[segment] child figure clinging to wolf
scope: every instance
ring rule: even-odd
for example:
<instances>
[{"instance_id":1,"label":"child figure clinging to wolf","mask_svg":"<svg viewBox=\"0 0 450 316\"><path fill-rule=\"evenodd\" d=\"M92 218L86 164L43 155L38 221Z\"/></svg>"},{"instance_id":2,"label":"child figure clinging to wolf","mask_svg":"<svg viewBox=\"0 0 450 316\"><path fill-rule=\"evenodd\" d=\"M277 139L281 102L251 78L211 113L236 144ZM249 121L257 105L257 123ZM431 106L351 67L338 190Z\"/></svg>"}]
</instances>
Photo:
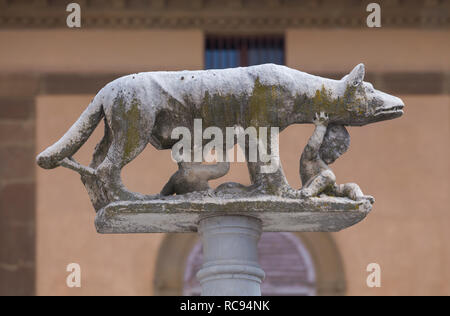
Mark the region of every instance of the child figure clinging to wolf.
<instances>
[{"instance_id":1,"label":"child figure clinging to wolf","mask_svg":"<svg viewBox=\"0 0 450 316\"><path fill-rule=\"evenodd\" d=\"M371 203L375 202L373 197L364 195L358 185L354 183L341 184L341 185L336 184L336 177L328 165L332 163L348 150L350 143L350 137L344 126L340 125L328 125L329 118L325 113L321 112L320 114L316 114L314 120L315 130L303 152L300 161L300 175L302 182L301 196L304 198L318 196L323 193L329 195L341 197L347 197L354 200L368 199Z\"/></svg>"}]
</instances>

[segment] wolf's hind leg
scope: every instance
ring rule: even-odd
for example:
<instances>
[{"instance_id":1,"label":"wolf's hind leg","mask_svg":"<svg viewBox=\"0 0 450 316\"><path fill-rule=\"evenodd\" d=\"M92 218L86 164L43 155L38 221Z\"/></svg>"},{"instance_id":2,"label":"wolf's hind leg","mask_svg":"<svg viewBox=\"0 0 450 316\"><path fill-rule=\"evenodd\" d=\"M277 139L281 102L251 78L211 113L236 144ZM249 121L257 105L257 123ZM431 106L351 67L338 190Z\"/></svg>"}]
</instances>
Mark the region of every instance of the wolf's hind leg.
<instances>
[{"instance_id":1,"label":"wolf's hind leg","mask_svg":"<svg viewBox=\"0 0 450 316\"><path fill-rule=\"evenodd\" d=\"M107 155L113 140L113 136L110 128L106 119L105 117L104 122L104 135L101 141L96 145L93 156L92 161L90 165L91 168L95 169L103 162Z\"/></svg>"},{"instance_id":2,"label":"wolf's hind leg","mask_svg":"<svg viewBox=\"0 0 450 316\"><path fill-rule=\"evenodd\" d=\"M101 182L105 192L107 195L110 202L122 200L137 200L144 199L146 196L139 193L134 193L128 190L123 184L121 177L121 172L123 164L119 155L118 155L113 143L108 152L108 153L103 161L96 170L96 176Z\"/></svg>"},{"instance_id":3,"label":"wolf's hind leg","mask_svg":"<svg viewBox=\"0 0 450 316\"><path fill-rule=\"evenodd\" d=\"M112 135L112 141L105 140L105 142L99 143L93 163L96 164L104 157L103 159L96 169L96 174L98 178L102 183L104 190L107 195L110 202L122 200L137 200L147 198L143 194L131 192L124 186L121 177L121 171L124 166L130 162L144 150L147 144L147 140L139 138L134 140L133 144L129 144L126 139L119 135ZM106 155L104 155L105 148L108 148ZM109 147L106 146L110 143Z\"/></svg>"}]
</instances>

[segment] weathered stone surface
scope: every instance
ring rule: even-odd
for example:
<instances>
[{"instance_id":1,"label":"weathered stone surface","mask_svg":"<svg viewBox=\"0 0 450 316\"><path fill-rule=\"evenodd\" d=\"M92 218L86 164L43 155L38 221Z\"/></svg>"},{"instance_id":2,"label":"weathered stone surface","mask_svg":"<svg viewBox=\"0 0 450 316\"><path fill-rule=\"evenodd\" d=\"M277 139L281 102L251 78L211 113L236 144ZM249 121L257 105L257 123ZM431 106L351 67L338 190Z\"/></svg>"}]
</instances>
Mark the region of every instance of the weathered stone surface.
<instances>
[{"instance_id":1,"label":"weathered stone surface","mask_svg":"<svg viewBox=\"0 0 450 316\"><path fill-rule=\"evenodd\" d=\"M371 204L369 200L354 201L346 198L327 197L304 199L290 199L273 196L260 197L227 199L211 198L205 197L201 199L178 199L174 198L162 200L122 202L112 203L98 212L95 223L98 233L156 233L165 232L169 233L196 232L200 220L208 216L233 215L254 216L262 221L264 231L327 232L336 232L356 224L365 218L371 210Z\"/></svg>"}]
</instances>

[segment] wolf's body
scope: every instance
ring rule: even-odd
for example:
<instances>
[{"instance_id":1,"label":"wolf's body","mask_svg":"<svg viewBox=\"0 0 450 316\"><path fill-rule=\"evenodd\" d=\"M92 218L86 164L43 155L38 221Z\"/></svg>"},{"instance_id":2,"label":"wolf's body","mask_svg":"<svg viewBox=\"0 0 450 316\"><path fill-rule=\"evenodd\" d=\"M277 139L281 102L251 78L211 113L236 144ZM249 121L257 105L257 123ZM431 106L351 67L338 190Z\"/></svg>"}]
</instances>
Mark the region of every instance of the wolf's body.
<instances>
[{"instance_id":1,"label":"wolf's body","mask_svg":"<svg viewBox=\"0 0 450 316\"><path fill-rule=\"evenodd\" d=\"M91 167L87 172L95 171L95 175L106 185L108 178L114 178L118 187L125 192L120 180L120 170L140 153L149 142L158 149L170 149L177 140L171 139L171 132L176 127L183 126L192 129L195 118L203 119L203 127L216 126L223 129L225 136L225 128L239 125L245 128L251 126L280 127L281 130L292 124L313 122L315 113L326 112L329 116L332 123L346 125L361 125L400 116L403 104L400 99L375 90L370 84L361 82L364 76L364 67L360 64L347 76L340 80L333 80L310 75L287 67L268 64L259 66L221 70L141 73L120 78L106 85L96 96L78 120L60 140L40 154L37 160L39 165L44 168L55 168L65 160L65 165L70 167L69 159L88 138L103 117L105 121L105 137L96 149ZM252 182L258 184L265 184L272 182L281 187L287 185L281 166L274 174L264 175L259 172L262 163L248 163ZM118 194L115 199L126 198L126 195Z\"/></svg>"}]
</instances>

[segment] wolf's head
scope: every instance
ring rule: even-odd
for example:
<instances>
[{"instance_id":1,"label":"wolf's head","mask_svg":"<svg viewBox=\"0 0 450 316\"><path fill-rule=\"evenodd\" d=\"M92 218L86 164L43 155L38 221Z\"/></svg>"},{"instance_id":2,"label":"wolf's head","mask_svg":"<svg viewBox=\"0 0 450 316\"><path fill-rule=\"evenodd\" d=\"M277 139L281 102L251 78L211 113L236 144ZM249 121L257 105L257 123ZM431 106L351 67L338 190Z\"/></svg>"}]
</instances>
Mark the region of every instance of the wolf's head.
<instances>
[{"instance_id":1,"label":"wolf's head","mask_svg":"<svg viewBox=\"0 0 450 316\"><path fill-rule=\"evenodd\" d=\"M339 102L344 108L342 114L338 116L336 121L342 120L343 125L363 125L380 121L393 119L400 117L403 113L403 109L404 105L403 101L399 98L380 91L376 90L371 83L364 82L365 68L363 64L359 64L347 75L341 79L340 83L343 93L340 97L343 103Z\"/></svg>"}]
</instances>

